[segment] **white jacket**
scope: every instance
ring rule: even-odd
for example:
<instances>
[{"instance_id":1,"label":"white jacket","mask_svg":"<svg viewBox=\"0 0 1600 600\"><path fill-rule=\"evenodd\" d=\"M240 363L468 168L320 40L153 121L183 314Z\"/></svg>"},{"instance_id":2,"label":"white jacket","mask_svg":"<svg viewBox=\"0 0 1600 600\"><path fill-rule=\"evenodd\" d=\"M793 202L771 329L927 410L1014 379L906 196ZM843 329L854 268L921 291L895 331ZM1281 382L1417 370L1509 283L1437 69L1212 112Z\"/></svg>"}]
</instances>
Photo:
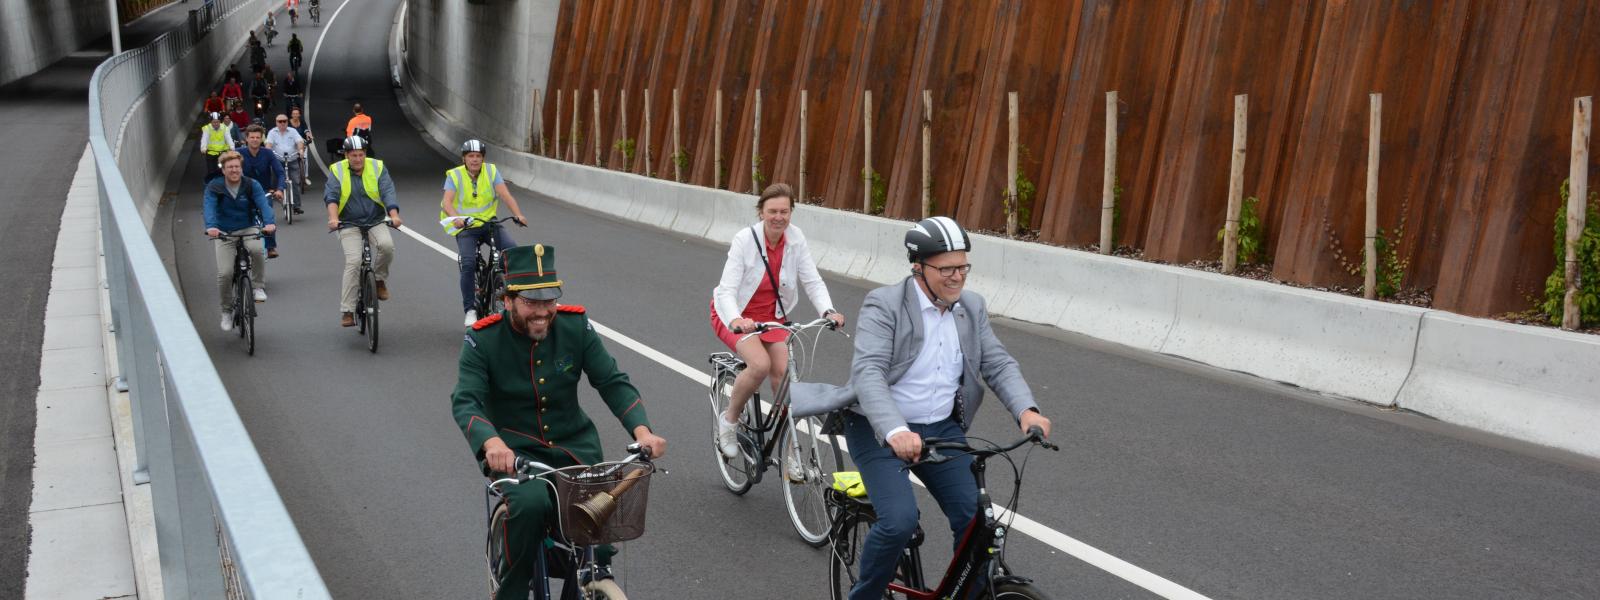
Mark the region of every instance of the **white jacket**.
<instances>
[{"instance_id":1,"label":"white jacket","mask_svg":"<svg viewBox=\"0 0 1600 600\"><path fill-rule=\"evenodd\" d=\"M719 284L713 291L713 304L719 317L725 326L731 326L732 320L740 318L766 273L766 265L762 257L764 243L757 245L758 238L764 238L761 222L751 227L739 230L733 237ZM798 295L796 279L805 287L807 297L820 314L834 308L826 286L817 269L804 236L799 228L791 224L785 230L785 244L781 268L778 274L780 299L784 308L792 314L797 305Z\"/></svg>"}]
</instances>

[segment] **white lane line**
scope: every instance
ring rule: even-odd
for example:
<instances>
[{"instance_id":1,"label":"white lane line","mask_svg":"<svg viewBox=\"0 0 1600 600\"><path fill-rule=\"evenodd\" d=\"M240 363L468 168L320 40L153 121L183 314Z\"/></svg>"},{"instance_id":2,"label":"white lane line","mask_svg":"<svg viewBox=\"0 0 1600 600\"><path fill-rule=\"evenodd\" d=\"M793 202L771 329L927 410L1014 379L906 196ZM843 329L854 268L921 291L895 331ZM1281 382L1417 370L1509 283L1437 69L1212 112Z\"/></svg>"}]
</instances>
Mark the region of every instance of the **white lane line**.
<instances>
[{"instance_id":1,"label":"white lane line","mask_svg":"<svg viewBox=\"0 0 1600 600\"><path fill-rule=\"evenodd\" d=\"M320 49L324 41L329 37L327 33L334 21L346 6L351 5L350 1L346 0L325 20L321 22L319 36L308 65L304 89L304 100L302 104L302 115L308 127L311 119L310 112L312 84L316 62L320 54ZM314 144L310 149L312 155L325 177L331 176L327 164Z\"/></svg>"},{"instance_id":2,"label":"white lane line","mask_svg":"<svg viewBox=\"0 0 1600 600\"><path fill-rule=\"evenodd\" d=\"M1003 519L1007 515L1013 516L1012 529L1026 534L1052 547L1164 598L1179 600L1209 600L1207 597L1105 552L1020 514L1011 513L1000 507L996 507ZM700 385L711 387L709 375L630 337L591 319L590 322L598 333ZM400 230L455 261L459 260L457 253L407 227ZM843 439L838 439L841 450L848 452L848 447ZM910 479L919 486L926 486L913 475ZM770 410L772 405L762 400L764 410Z\"/></svg>"}]
</instances>

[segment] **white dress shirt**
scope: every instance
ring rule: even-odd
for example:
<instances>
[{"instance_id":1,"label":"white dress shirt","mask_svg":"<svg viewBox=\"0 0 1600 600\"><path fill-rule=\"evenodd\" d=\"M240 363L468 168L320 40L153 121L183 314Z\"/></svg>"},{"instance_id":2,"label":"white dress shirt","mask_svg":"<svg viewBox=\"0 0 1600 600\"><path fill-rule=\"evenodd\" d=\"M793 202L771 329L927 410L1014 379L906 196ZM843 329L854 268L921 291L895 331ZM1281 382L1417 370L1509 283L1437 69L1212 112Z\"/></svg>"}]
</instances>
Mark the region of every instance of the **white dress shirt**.
<instances>
[{"instance_id":1,"label":"white dress shirt","mask_svg":"<svg viewBox=\"0 0 1600 600\"><path fill-rule=\"evenodd\" d=\"M934 423L948 418L952 413L962 373L963 354L953 312L939 310L919 288L917 295L919 303L924 335L920 352L904 376L890 386L889 391L907 423L922 424ZM902 426L892 430L885 436L885 440L909 428Z\"/></svg>"},{"instance_id":2,"label":"white dress shirt","mask_svg":"<svg viewBox=\"0 0 1600 600\"><path fill-rule=\"evenodd\" d=\"M295 129L286 126L281 133L278 127L274 127L268 130L266 138L266 144L286 166L291 155L297 154L299 144L305 143L303 139Z\"/></svg>"}]
</instances>

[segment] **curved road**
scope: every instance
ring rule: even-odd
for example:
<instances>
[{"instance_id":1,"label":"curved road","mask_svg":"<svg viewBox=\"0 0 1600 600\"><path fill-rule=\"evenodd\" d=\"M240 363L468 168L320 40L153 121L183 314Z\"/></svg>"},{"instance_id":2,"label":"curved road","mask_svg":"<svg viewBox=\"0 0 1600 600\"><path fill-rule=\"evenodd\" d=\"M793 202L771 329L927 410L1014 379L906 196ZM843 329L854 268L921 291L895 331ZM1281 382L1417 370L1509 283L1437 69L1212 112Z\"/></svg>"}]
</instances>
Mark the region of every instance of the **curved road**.
<instances>
[{"instance_id":1,"label":"curved road","mask_svg":"<svg viewBox=\"0 0 1600 600\"><path fill-rule=\"evenodd\" d=\"M1019 359L1057 428L1061 454L1034 453L1020 513L1207 598L1600 598L1600 467L1461 431L1416 416L1390 413L1156 355L1135 352L1034 325L1000 319L997 333ZM316 217L281 229L282 257L268 263L269 302L261 306L257 356L246 357L236 337L217 330L212 250L200 232L199 170L191 158L171 229L183 290L191 312L306 542L336 597L459 598L483 591L481 481L448 409L461 333L454 261L408 235L398 235L380 352L369 355L360 336L337 325L338 244ZM825 554L800 544L788 527L778 487L770 480L743 498L725 493L713 468L704 385L616 343L607 344L646 396L656 428L673 443L651 493L650 533L625 547L621 565L630 592L641 598L825 598ZM560 247L569 302L587 305L595 320L696 369L718 345L707 329L706 307L725 249L575 208L513 187L533 224L513 237ZM375 145L397 182L403 215L424 237L454 248L433 223L443 171L454 164L406 123L388 83L387 37L398 0L372 0L315 30L304 24L297 30L311 49L320 33L330 35L316 59L310 97L315 132L341 131L351 102L361 101L375 120ZM1015 536L1009 550L1012 563L1058 597L1144 598L1147 590L1031 537ZM842 382L848 369L849 341L825 337L811 379ZM827 277L836 301L852 317L868 286L859 281ZM974 434L997 439L1014 435L1000 410L984 410ZM939 569L947 558L948 534L931 534L927 564ZM625 437L616 423L601 417L602 435L618 450ZM286 68L281 43L272 54L275 68ZM607 414L586 390L591 414ZM926 525L938 510L924 497Z\"/></svg>"}]
</instances>

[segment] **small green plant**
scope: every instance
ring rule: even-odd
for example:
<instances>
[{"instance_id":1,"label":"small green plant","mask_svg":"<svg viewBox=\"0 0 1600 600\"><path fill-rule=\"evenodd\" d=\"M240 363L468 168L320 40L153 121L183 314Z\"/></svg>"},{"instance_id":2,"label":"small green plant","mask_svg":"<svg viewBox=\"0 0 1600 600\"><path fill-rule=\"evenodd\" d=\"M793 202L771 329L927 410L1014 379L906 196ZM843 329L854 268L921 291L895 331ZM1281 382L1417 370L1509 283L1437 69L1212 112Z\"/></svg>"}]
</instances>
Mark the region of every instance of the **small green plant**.
<instances>
[{"instance_id":1,"label":"small green plant","mask_svg":"<svg viewBox=\"0 0 1600 600\"><path fill-rule=\"evenodd\" d=\"M1036 192L1035 184L1030 180L1022 169L1018 169L1015 182L1016 198L1009 198L1009 190L1001 189L1004 210L1007 215L1016 211L1019 231L1031 230L1033 202Z\"/></svg>"},{"instance_id":2,"label":"small green plant","mask_svg":"<svg viewBox=\"0 0 1600 600\"><path fill-rule=\"evenodd\" d=\"M766 182L766 178L761 170L762 161L759 155L753 157L752 174L753 187L756 189L758 194Z\"/></svg>"},{"instance_id":3,"label":"small green plant","mask_svg":"<svg viewBox=\"0 0 1600 600\"><path fill-rule=\"evenodd\" d=\"M632 161L635 154L636 148L634 139L630 138L626 138L617 141L613 144L613 148L621 153L623 156L625 164Z\"/></svg>"},{"instance_id":4,"label":"small green plant","mask_svg":"<svg viewBox=\"0 0 1600 600\"><path fill-rule=\"evenodd\" d=\"M670 155L670 159L678 170L687 170L692 155L686 150L680 150Z\"/></svg>"},{"instance_id":5,"label":"small green plant","mask_svg":"<svg viewBox=\"0 0 1600 600\"><path fill-rule=\"evenodd\" d=\"M1240 264L1255 263L1264 247L1264 233L1257 209L1258 198L1253 196L1245 199L1241 205L1238 233L1237 257ZM1217 241L1224 242L1226 235L1226 225L1217 232Z\"/></svg>"},{"instance_id":6,"label":"small green plant","mask_svg":"<svg viewBox=\"0 0 1600 600\"><path fill-rule=\"evenodd\" d=\"M1374 242L1377 272L1375 278L1376 298L1391 298L1401 291L1406 271L1409 266L1409 259L1402 259L1399 254L1399 246L1403 240L1405 220L1402 215L1401 224L1392 230L1379 228ZM1323 223L1324 233L1331 239L1330 246L1335 259L1343 270L1352 275L1365 278L1365 249L1363 244L1361 258L1354 262L1346 259L1329 222L1324 218ZM1363 283L1361 291L1365 292Z\"/></svg>"},{"instance_id":7,"label":"small green plant","mask_svg":"<svg viewBox=\"0 0 1600 600\"><path fill-rule=\"evenodd\" d=\"M863 174L870 184L870 206L868 214L879 215L883 214L886 208L887 196L887 188L885 179L876 171L869 171L864 169Z\"/></svg>"},{"instance_id":8,"label":"small green plant","mask_svg":"<svg viewBox=\"0 0 1600 600\"><path fill-rule=\"evenodd\" d=\"M1578 242L1579 286L1577 293L1577 302L1581 315L1580 327L1591 327L1600 325L1600 200L1600 192L1591 191L1588 196L1588 212L1583 233ZM1567 219L1567 208L1570 196L1569 181L1563 181L1559 193L1561 200L1556 216L1554 248L1556 267L1546 281L1544 298L1540 308L1549 316L1551 324L1558 325L1563 322L1566 287L1564 268Z\"/></svg>"}]
</instances>

